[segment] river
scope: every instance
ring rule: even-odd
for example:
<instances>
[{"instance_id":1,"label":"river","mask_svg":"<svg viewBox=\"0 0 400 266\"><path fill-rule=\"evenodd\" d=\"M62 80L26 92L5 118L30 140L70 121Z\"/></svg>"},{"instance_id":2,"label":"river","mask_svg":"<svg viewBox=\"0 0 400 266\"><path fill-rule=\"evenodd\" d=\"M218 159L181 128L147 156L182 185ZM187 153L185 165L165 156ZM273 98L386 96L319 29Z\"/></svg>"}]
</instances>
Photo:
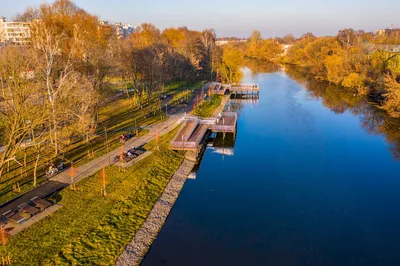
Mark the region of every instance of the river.
<instances>
[{"instance_id":1,"label":"river","mask_svg":"<svg viewBox=\"0 0 400 266\"><path fill-rule=\"evenodd\" d=\"M399 245L400 229L400 163L397 159L400 128L397 120L386 119L379 111L351 93L335 88L325 87L281 70L252 73L247 69L244 81L258 83L260 87L260 98L258 102L231 103L231 108L238 111L239 116L236 139L233 150L207 149L195 179L187 181L163 228L141 265L366 265L400 265Z\"/></svg>"}]
</instances>

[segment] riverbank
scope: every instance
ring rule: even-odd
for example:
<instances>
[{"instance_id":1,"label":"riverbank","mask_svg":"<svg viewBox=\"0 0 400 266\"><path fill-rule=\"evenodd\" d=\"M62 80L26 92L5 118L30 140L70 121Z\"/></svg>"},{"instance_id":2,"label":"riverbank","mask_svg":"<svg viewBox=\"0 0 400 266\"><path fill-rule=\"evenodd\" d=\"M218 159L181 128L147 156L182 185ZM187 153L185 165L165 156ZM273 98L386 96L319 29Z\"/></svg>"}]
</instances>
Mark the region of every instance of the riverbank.
<instances>
[{"instance_id":1,"label":"riverbank","mask_svg":"<svg viewBox=\"0 0 400 266\"><path fill-rule=\"evenodd\" d=\"M117 266L139 265L145 256L153 242L165 223L186 181L196 164L197 160L197 154L193 151L189 151L185 153L185 158L177 171L173 175L160 198L158 199L146 220L135 235L130 244L127 245L115 264ZM208 102L204 102L195 109L195 113L209 114L216 117L224 108L229 99L229 96L215 96ZM213 111L209 109L213 107Z\"/></svg>"},{"instance_id":2,"label":"riverbank","mask_svg":"<svg viewBox=\"0 0 400 266\"><path fill-rule=\"evenodd\" d=\"M116 266L122 266L139 265L146 254L152 243L162 228L167 218L185 183L187 178L196 164L196 154L192 150L186 153L185 158L179 168L174 174L170 180L163 193L154 206L148 217L140 228L136 233L131 243L126 246L123 252L116 262Z\"/></svg>"}]
</instances>

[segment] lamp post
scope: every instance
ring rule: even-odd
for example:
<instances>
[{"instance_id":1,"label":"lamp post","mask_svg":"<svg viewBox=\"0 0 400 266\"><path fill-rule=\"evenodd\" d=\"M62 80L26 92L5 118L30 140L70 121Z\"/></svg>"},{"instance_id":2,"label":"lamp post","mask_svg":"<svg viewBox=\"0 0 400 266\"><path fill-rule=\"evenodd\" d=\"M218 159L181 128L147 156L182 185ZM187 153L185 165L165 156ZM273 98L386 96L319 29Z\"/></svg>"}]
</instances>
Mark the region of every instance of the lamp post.
<instances>
[{"instance_id":1,"label":"lamp post","mask_svg":"<svg viewBox=\"0 0 400 266\"><path fill-rule=\"evenodd\" d=\"M137 122L137 118L135 118L135 131L136 137L138 137L138 133Z\"/></svg>"},{"instance_id":2,"label":"lamp post","mask_svg":"<svg viewBox=\"0 0 400 266\"><path fill-rule=\"evenodd\" d=\"M109 150L109 146L107 133L107 129L106 127L104 128L106 143L106 149L108 157L108 164L111 165L110 158Z\"/></svg>"},{"instance_id":3,"label":"lamp post","mask_svg":"<svg viewBox=\"0 0 400 266\"><path fill-rule=\"evenodd\" d=\"M168 103L165 104L166 112L165 110L166 114L166 118L167 128L168 130L168 111L167 106L168 108Z\"/></svg>"}]
</instances>

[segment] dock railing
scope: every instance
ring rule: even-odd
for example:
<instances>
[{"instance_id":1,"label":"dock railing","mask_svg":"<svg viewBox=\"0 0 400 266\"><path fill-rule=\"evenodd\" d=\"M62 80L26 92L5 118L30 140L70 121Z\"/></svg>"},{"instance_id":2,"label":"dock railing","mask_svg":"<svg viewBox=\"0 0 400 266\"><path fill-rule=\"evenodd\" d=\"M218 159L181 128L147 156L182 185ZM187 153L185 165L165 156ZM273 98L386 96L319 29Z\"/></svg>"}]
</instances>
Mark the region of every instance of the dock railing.
<instances>
[{"instance_id":1,"label":"dock railing","mask_svg":"<svg viewBox=\"0 0 400 266\"><path fill-rule=\"evenodd\" d=\"M235 83L237 84L232 84L231 86L231 90L244 90L259 91L259 87L258 84L245 84Z\"/></svg>"},{"instance_id":2,"label":"dock railing","mask_svg":"<svg viewBox=\"0 0 400 266\"><path fill-rule=\"evenodd\" d=\"M223 120L228 117L233 117L233 121L231 123L227 124L222 123L218 122L222 120L218 120L216 124L215 122L214 128L213 126L214 131L221 132L234 132L236 128L237 120L237 113L235 112L221 112L220 115L219 119L223 119Z\"/></svg>"}]
</instances>

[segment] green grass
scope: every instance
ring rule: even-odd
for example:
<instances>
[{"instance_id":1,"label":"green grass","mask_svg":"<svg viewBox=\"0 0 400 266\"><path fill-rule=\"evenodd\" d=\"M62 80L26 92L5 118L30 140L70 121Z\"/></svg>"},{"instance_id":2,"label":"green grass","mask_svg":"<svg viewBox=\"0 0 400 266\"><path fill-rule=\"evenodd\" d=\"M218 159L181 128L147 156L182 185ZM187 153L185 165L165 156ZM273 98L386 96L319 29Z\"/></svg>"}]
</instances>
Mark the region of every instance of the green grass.
<instances>
[{"instance_id":1,"label":"green grass","mask_svg":"<svg viewBox=\"0 0 400 266\"><path fill-rule=\"evenodd\" d=\"M220 95L213 95L210 99L202 101L198 106L194 109L193 114L198 116L202 118L207 118L211 116L216 108L221 104L222 96Z\"/></svg>"},{"instance_id":2,"label":"green grass","mask_svg":"<svg viewBox=\"0 0 400 266\"><path fill-rule=\"evenodd\" d=\"M124 89L131 88L133 87L132 83L128 82L121 82L123 81L118 82L112 81L114 82L109 83L110 88L113 90L119 90Z\"/></svg>"},{"instance_id":3,"label":"green grass","mask_svg":"<svg viewBox=\"0 0 400 266\"><path fill-rule=\"evenodd\" d=\"M106 168L107 180L107 197L101 196L100 173L94 175L77 184L78 191L65 190L60 193L61 203L64 207L45 219L33 225L24 231L9 239L6 250L15 265L113 265L118 256L122 253L125 245L129 243L146 218L171 177L178 168L183 159L183 153L168 150L169 143L176 131L176 130L160 138L160 149L141 161L135 164L125 172L119 172L117 167L110 167ZM152 148L155 143L149 143L145 148Z\"/></svg>"},{"instance_id":4,"label":"green grass","mask_svg":"<svg viewBox=\"0 0 400 266\"><path fill-rule=\"evenodd\" d=\"M201 88L203 86L203 82L199 81L201 82L197 82L191 83L183 82L180 86L180 83L178 82L172 83L165 86L164 91L169 94L176 98L176 96L186 90L188 90L191 92L191 96L195 95L192 92L193 90L197 88Z\"/></svg>"}]
</instances>

